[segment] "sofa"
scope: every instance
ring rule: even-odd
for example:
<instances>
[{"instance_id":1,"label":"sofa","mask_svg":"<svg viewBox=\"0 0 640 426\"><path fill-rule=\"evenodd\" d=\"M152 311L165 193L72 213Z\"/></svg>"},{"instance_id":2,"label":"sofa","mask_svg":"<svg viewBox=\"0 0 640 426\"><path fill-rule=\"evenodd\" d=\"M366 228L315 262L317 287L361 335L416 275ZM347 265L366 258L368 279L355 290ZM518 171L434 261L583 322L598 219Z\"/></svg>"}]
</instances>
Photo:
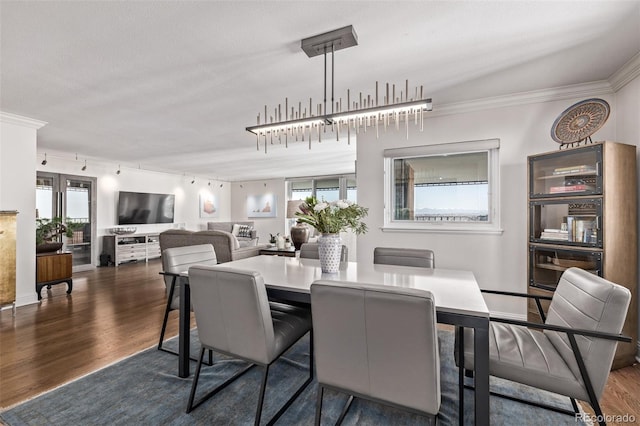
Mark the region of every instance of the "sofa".
<instances>
[{"instance_id":1,"label":"sofa","mask_svg":"<svg viewBox=\"0 0 640 426\"><path fill-rule=\"evenodd\" d=\"M159 234L159 239L161 252L168 248L204 244L212 244L215 251L218 263L223 263L259 255L261 249L268 247L268 245L258 245L258 244L241 247L237 238L229 232L212 230L198 231L194 231L171 229L163 232Z\"/></svg>"},{"instance_id":2,"label":"sofa","mask_svg":"<svg viewBox=\"0 0 640 426\"><path fill-rule=\"evenodd\" d=\"M207 222L207 230L216 231L222 231L233 234L238 240L240 247L256 246L258 242L257 232L254 228L254 221L237 221L235 222ZM246 228L243 230L242 227ZM245 231L245 233L241 232Z\"/></svg>"}]
</instances>

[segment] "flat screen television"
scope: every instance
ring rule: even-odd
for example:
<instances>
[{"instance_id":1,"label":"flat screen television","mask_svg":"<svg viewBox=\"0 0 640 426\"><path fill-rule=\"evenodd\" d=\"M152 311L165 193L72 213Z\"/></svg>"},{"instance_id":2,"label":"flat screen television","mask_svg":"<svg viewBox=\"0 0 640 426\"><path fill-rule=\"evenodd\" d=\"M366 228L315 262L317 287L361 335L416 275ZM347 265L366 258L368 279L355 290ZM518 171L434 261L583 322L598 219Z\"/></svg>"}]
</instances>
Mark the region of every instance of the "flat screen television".
<instances>
[{"instance_id":1,"label":"flat screen television","mask_svg":"<svg viewBox=\"0 0 640 426\"><path fill-rule=\"evenodd\" d=\"M119 191L117 212L119 225L149 224L170 223L174 223L174 212L175 196L172 194L164 194L144 193Z\"/></svg>"}]
</instances>

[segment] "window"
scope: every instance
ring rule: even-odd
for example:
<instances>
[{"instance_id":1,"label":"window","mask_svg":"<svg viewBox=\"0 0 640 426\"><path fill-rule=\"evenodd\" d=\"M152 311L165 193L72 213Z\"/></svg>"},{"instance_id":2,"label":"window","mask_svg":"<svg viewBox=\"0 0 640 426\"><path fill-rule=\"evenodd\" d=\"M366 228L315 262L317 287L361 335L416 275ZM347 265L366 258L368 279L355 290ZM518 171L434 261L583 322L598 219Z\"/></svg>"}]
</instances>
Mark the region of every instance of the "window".
<instances>
[{"instance_id":1,"label":"window","mask_svg":"<svg viewBox=\"0 0 640 426\"><path fill-rule=\"evenodd\" d=\"M498 202L498 140L488 140L385 150L385 173L387 177L386 196L385 230L397 229L455 231L499 231Z\"/></svg>"},{"instance_id":2,"label":"window","mask_svg":"<svg viewBox=\"0 0 640 426\"><path fill-rule=\"evenodd\" d=\"M307 180L291 181L289 186L290 190L289 199L292 200L303 200L312 195L313 193L313 180L309 179L305 179Z\"/></svg>"},{"instance_id":3,"label":"window","mask_svg":"<svg viewBox=\"0 0 640 426\"><path fill-rule=\"evenodd\" d=\"M320 200L329 201L335 201L343 199L348 199L355 202L357 201L356 177L353 173L348 175L295 178L287 179L288 189L288 200L303 200L309 196L315 196ZM289 227L295 225L296 219L287 219L286 226Z\"/></svg>"},{"instance_id":4,"label":"window","mask_svg":"<svg viewBox=\"0 0 640 426\"><path fill-rule=\"evenodd\" d=\"M288 187L288 200L303 200L309 196L316 196L319 200L332 201L343 199L348 199L355 202L357 198L356 178L354 174L349 175L296 178L287 179Z\"/></svg>"}]
</instances>

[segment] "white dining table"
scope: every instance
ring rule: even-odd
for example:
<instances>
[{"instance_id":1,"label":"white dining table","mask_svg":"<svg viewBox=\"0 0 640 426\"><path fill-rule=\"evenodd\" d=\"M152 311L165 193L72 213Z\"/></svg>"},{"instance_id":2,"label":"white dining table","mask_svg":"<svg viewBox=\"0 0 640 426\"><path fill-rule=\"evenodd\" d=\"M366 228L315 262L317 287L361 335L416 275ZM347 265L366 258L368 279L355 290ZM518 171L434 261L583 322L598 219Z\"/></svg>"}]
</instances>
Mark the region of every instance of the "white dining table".
<instances>
[{"instance_id":1,"label":"white dining table","mask_svg":"<svg viewBox=\"0 0 640 426\"><path fill-rule=\"evenodd\" d=\"M482 425L489 425L489 312L474 275L471 271L436 268L434 269L356 262L342 262L338 273L322 273L319 260L278 256L257 256L217 265L218 268L231 268L256 271L262 275L270 298L281 300L310 303L310 285L317 280L347 281L428 290L435 296L437 322L474 328L474 340L475 424ZM179 377L189 377L189 363L190 291L188 284L188 271L183 271L180 275L185 285L180 285Z\"/></svg>"}]
</instances>

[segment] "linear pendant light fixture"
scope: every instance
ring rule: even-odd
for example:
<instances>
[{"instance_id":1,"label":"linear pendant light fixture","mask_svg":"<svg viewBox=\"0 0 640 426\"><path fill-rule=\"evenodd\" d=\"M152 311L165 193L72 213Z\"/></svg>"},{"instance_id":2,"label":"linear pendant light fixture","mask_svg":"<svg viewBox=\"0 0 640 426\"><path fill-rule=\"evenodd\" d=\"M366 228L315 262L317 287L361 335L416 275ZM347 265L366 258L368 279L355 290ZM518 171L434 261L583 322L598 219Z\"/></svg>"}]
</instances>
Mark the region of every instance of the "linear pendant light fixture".
<instances>
[{"instance_id":1,"label":"linear pendant light fixture","mask_svg":"<svg viewBox=\"0 0 640 426\"><path fill-rule=\"evenodd\" d=\"M352 101L350 91L347 90L346 108L343 108L342 97L336 102L334 98L334 55L335 51L358 45L355 31L352 25L304 39L300 42L302 50L310 57L324 55L324 103L315 105L315 115L313 100L309 98L308 111L299 101L297 111L294 105L290 106L286 97L283 111L280 103L270 116L265 105L263 118L259 112L257 119L257 125L246 127L247 131L255 134L257 138L256 146L259 151L261 141L266 154L268 144L273 144L275 140L288 146L289 139L308 141L310 150L312 139L321 142L323 133L330 131L335 133L336 140L340 140L340 133L346 133L348 143L350 143L352 132L356 134L370 126L375 126L377 137L380 127L387 128L394 125L397 131L400 127L400 122L404 120L408 139L410 119L423 130L423 111L432 111L432 99L423 97L423 87L417 88L413 97L409 97L409 87L407 79L404 92L400 90L397 98L395 84L390 88L388 83L381 103L379 101L379 87L376 81L375 97L361 95ZM327 109L327 54L331 54L331 104Z\"/></svg>"}]
</instances>

